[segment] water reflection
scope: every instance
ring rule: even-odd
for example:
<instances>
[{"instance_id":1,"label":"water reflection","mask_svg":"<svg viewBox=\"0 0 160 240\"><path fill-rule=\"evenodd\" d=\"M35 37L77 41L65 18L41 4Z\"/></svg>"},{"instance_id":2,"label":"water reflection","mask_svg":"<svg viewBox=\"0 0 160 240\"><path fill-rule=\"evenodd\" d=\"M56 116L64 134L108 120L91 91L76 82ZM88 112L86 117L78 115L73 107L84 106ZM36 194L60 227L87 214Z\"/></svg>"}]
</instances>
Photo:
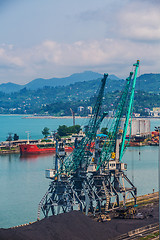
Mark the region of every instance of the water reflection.
<instances>
[{"instance_id":1,"label":"water reflection","mask_svg":"<svg viewBox=\"0 0 160 240\"><path fill-rule=\"evenodd\" d=\"M8 227L25 223L26 222L35 221L37 216L37 212L38 204L41 199L48 188L50 180L45 178L45 170L53 167L54 163L55 153L51 153L49 154L37 154L25 156L20 156L20 154L16 154L0 155L0 192L1 196L0 201L0 227ZM128 148L125 153L122 161L128 164L127 176L130 180L134 180L134 184L137 188L139 195L150 193L158 190L158 147L151 146L148 146L140 148L141 154L141 161L139 161L139 148L133 147Z\"/></svg>"},{"instance_id":2,"label":"water reflection","mask_svg":"<svg viewBox=\"0 0 160 240\"><path fill-rule=\"evenodd\" d=\"M43 154L45 153L41 154L35 154L37 153L34 154L20 155L19 159L23 161L23 160L26 161L32 161L33 159L33 161L44 158L45 157L55 157L55 153L47 153Z\"/></svg>"}]
</instances>

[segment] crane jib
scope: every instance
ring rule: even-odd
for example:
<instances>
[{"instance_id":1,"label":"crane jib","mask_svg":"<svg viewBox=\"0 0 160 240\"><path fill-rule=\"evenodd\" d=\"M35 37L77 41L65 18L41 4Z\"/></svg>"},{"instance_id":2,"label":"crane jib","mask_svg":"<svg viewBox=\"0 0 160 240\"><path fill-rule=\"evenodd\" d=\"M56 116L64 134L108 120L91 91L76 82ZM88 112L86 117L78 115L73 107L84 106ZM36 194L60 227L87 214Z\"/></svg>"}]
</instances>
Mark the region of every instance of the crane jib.
<instances>
[{"instance_id":1,"label":"crane jib","mask_svg":"<svg viewBox=\"0 0 160 240\"><path fill-rule=\"evenodd\" d=\"M108 74L104 74L104 76L101 81L101 84L100 89L97 96L96 102L93 109L92 114L90 118L89 122L86 128L85 136L82 139L78 145L78 147L64 160L63 165L63 170L64 172L69 174L72 172L74 172L80 168L81 168L82 165L85 165L85 168L87 168L90 162L89 153L89 151L91 143L96 136L97 131L100 126L100 125L107 113L105 111L102 115L101 112L102 105L106 81L108 76ZM88 149L88 153L86 153L86 148Z\"/></svg>"},{"instance_id":2,"label":"crane jib","mask_svg":"<svg viewBox=\"0 0 160 240\"><path fill-rule=\"evenodd\" d=\"M137 60L137 63L133 65L135 68L133 80L132 81L133 72L130 72L130 76L126 79L126 83L123 91L117 108L115 112L115 115L110 128L108 132L108 135L102 149L98 164L97 165L97 171L102 165L103 164L107 164L113 152L115 152L116 146L116 140L118 139L119 131L121 121L124 116L124 110L125 112L125 122L122 135L122 141L120 145L119 158L119 162L122 158L125 147L125 140L130 116L132 111L132 107L134 98L134 95L136 80L139 64L139 60ZM125 111L126 103L128 98L129 98L129 102L128 103L127 108Z\"/></svg>"}]
</instances>

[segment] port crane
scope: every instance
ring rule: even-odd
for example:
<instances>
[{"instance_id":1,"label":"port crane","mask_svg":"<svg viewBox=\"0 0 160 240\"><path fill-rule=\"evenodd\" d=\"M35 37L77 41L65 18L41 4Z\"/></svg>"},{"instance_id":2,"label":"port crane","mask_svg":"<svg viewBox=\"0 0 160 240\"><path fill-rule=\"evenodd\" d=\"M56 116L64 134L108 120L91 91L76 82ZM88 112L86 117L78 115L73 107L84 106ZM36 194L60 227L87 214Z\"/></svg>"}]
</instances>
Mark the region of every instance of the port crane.
<instances>
[{"instance_id":1,"label":"port crane","mask_svg":"<svg viewBox=\"0 0 160 240\"><path fill-rule=\"evenodd\" d=\"M101 85L93 111L88 124L86 127L85 135L79 143L77 147L75 149L69 156L69 157L65 159L63 171L67 173L67 174L71 174L71 172L74 172L81 168L82 171L82 168L86 170L90 162L90 155L92 155L90 151L91 149L91 144L92 142L96 137L97 130L99 129L100 125L104 118L108 113L104 111L101 115L101 110L104 92L106 81L108 74L104 74L104 78L101 81Z\"/></svg>"},{"instance_id":2,"label":"port crane","mask_svg":"<svg viewBox=\"0 0 160 240\"><path fill-rule=\"evenodd\" d=\"M97 146L99 141L95 138L97 130L106 114L104 112L101 116L99 110L102 104L102 97L104 89L103 80L102 81L101 86L95 107L94 113L89 122L85 137L81 141L77 146L73 153L68 157L62 160L58 171L49 171L49 177L52 181L48 190L39 205L39 210L41 208L46 218L49 215L50 209L52 214L57 214L61 212L67 212L75 209L79 209L87 214L91 213L95 215L98 211L100 213L104 211L107 212L118 207L119 207L121 198L123 197L123 204L125 206L128 195L131 194L136 202L137 189L124 173L126 169L127 164L122 162L122 157L127 146L126 137L127 130L129 123L129 118L131 124L133 105L135 86L139 64L139 60L134 66L136 71L130 73L129 77L128 77L117 108L112 123L105 141L103 147ZM95 140L95 152L94 159L90 149L91 143L94 138ZM125 121L123 128L121 125L123 117Z\"/></svg>"},{"instance_id":3,"label":"port crane","mask_svg":"<svg viewBox=\"0 0 160 240\"><path fill-rule=\"evenodd\" d=\"M38 211L38 217L39 219L41 209L45 217L47 217L51 214L58 214L61 212L67 212L73 210L74 206L82 211L86 211L87 215L89 208L93 209L92 203L94 199L97 202L98 197L88 181L87 170L90 163L92 154L91 151L91 145L92 141L96 138L96 134L99 127L104 118L108 114L105 112L101 113L102 104L103 100L104 92L106 81L108 74L104 74L100 87L95 105L93 111L86 129L85 135L82 139L77 145L72 153L67 157L62 158L63 153L61 151L61 155L58 162L56 158L54 169L47 169L47 177L53 180L51 183L48 190L42 199L39 204ZM58 150L56 155L57 157Z\"/></svg>"},{"instance_id":4,"label":"port crane","mask_svg":"<svg viewBox=\"0 0 160 240\"><path fill-rule=\"evenodd\" d=\"M129 76L126 80L126 83L119 102L118 106L116 110L114 119L113 120L104 144L100 152L99 157L95 160L96 168L96 172L92 174L93 182L93 186L97 187L97 193L101 198L101 207L104 206L106 213L109 209L113 209L119 207L119 203L123 198L123 205L125 206L128 195L131 194L136 204L136 200L137 190L133 183L129 179L124 172L127 170L127 164L123 163L122 160L123 155L129 141L126 137L128 126L129 124L131 129L133 104L135 87L137 74L139 65L139 60L137 63L133 65L135 68L134 75L132 71ZM122 120L124 120L124 125L122 128ZM130 123L128 122L130 118ZM130 131L130 136L131 134L131 130Z\"/></svg>"}]
</instances>

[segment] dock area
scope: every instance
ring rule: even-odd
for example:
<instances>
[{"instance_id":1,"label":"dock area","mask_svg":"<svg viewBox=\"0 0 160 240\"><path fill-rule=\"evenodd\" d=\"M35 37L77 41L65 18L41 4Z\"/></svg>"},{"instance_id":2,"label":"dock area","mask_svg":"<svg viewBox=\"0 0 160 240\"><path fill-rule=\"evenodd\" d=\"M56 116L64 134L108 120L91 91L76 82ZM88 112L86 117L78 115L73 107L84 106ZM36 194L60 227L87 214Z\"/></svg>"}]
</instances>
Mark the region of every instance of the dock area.
<instances>
[{"instance_id":1,"label":"dock area","mask_svg":"<svg viewBox=\"0 0 160 240\"><path fill-rule=\"evenodd\" d=\"M9 141L4 141L0 143L0 154L9 154L20 153L20 150L19 145L22 144L27 144L28 140L23 139L25 140ZM33 144L37 144L39 140L29 140L29 143Z\"/></svg>"},{"instance_id":2,"label":"dock area","mask_svg":"<svg viewBox=\"0 0 160 240\"><path fill-rule=\"evenodd\" d=\"M148 133L137 135L132 135L130 141L128 145L130 147L149 146L158 146L159 144L159 132L153 131ZM22 144L27 144L28 142L27 138L22 140L12 141L4 141L0 143L0 154L9 154L20 153L19 145ZM40 142L42 140L40 139L38 140L29 140L29 143L32 144L36 144ZM105 137L102 137L102 141L105 141ZM67 143L67 138L65 140ZM127 143L127 138L126 141ZM69 139L70 141L70 138ZM74 142L73 143L74 145Z\"/></svg>"},{"instance_id":3,"label":"dock area","mask_svg":"<svg viewBox=\"0 0 160 240\"><path fill-rule=\"evenodd\" d=\"M6 229L0 229L0 239L6 240L8 239L12 240L29 239L49 240L50 239L54 240L58 239L60 240L64 239L64 235L66 240L74 239L85 240L83 239L92 240L97 240L99 239L104 240L137 239L138 237L142 237L144 233L150 235L151 233L156 231L155 237L158 233L158 213L158 202L159 196L157 191L156 193L148 194L141 196L137 197L138 203L138 207L140 212L145 213L148 209L152 209L152 216L149 216L143 219L118 219L114 218L109 221L101 222L97 222L91 218L85 215L79 211L73 211L66 213L61 214L37 221L32 223L26 224L12 228Z\"/></svg>"}]
</instances>

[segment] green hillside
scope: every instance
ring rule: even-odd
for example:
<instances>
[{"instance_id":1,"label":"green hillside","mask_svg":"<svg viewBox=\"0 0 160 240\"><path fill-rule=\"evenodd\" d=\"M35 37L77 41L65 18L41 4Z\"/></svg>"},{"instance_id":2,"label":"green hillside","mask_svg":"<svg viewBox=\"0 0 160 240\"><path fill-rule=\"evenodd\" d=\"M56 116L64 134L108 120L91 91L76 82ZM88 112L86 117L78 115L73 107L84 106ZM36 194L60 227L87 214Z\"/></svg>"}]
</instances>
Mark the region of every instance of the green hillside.
<instances>
[{"instance_id":1,"label":"green hillside","mask_svg":"<svg viewBox=\"0 0 160 240\"><path fill-rule=\"evenodd\" d=\"M0 113L5 114L11 113L20 114L33 114L35 113L40 114L65 115L71 115L70 108L77 112L77 107L82 106L87 109L87 106L93 106L96 93L99 87L100 81L101 79L87 81L79 82L65 86L48 87L41 88L37 90L30 90L26 88L26 87L17 92L10 93L6 93L0 92ZM134 112L142 112L144 115L144 109L147 108L160 107L160 97L159 93L160 85L160 74L144 74L137 79L136 87L135 100L135 105ZM105 110L109 111L114 109L114 105L115 99L119 100L118 99L121 91L126 80L112 79L108 78L106 83L104 105ZM87 110L83 111L83 116L88 114Z\"/></svg>"},{"instance_id":2,"label":"green hillside","mask_svg":"<svg viewBox=\"0 0 160 240\"><path fill-rule=\"evenodd\" d=\"M154 93L159 93L160 91L160 74L155 74L149 73L151 74L144 74L142 75L138 78L137 79L136 89L141 90L143 90L147 92Z\"/></svg>"}]
</instances>

